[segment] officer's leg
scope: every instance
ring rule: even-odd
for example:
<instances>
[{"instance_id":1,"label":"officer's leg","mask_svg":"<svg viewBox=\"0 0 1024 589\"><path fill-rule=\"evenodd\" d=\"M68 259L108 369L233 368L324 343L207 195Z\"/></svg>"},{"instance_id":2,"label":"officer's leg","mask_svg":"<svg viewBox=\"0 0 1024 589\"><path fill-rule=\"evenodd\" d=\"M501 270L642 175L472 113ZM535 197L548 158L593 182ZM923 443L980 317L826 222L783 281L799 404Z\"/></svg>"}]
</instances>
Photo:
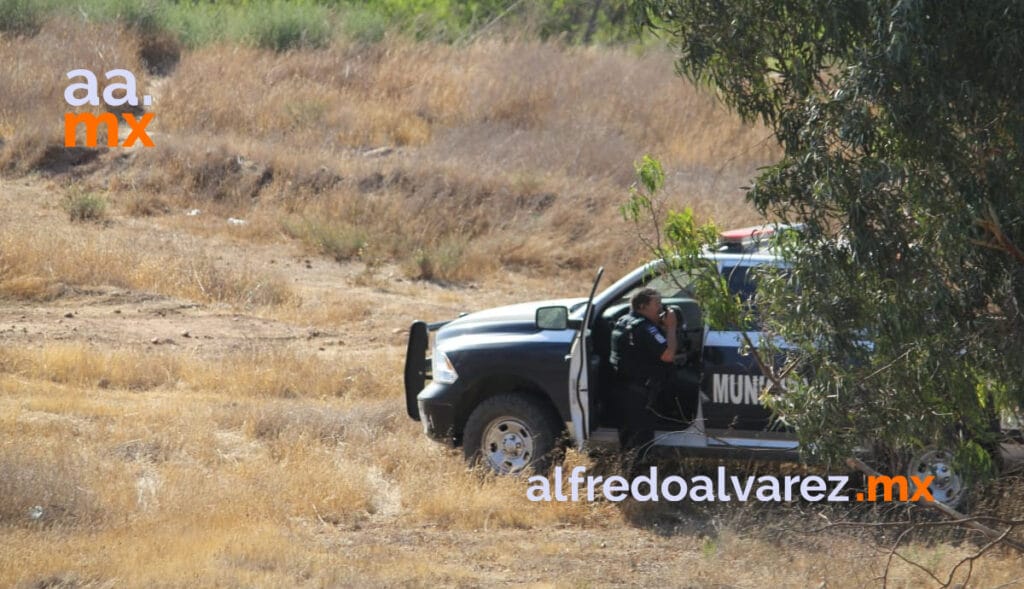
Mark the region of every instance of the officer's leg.
<instances>
[{"instance_id":1,"label":"officer's leg","mask_svg":"<svg viewBox=\"0 0 1024 589\"><path fill-rule=\"evenodd\" d=\"M623 411L623 423L619 431L622 451L645 450L653 440L653 432L652 415L647 408L648 396L646 388L636 385L629 385L620 390L620 406Z\"/></svg>"}]
</instances>

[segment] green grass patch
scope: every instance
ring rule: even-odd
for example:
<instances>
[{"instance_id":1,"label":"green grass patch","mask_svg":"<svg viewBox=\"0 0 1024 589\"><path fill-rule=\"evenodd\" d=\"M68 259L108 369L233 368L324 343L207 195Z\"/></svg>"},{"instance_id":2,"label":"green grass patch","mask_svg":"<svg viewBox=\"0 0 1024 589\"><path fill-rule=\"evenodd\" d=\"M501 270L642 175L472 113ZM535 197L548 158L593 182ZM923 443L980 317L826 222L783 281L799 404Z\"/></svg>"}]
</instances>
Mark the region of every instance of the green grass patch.
<instances>
[{"instance_id":1,"label":"green grass patch","mask_svg":"<svg viewBox=\"0 0 1024 589\"><path fill-rule=\"evenodd\" d=\"M403 265L407 277L416 280L439 281L458 281L466 278L465 273L465 255L467 244L463 238L449 237L436 245L423 248L417 248Z\"/></svg>"},{"instance_id":2,"label":"green grass patch","mask_svg":"<svg viewBox=\"0 0 1024 589\"><path fill-rule=\"evenodd\" d=\"M107 204L106 199L96 193L83 191L79 189L73 189L64 196L62 206L69 216L71 222L99 221L105 218Z\"/></svg>"},{"instance_id":3,"label":"green grass patch","mask_svg":"<svg viewBox=\"0 0 1024 589\"><path fill-rule=\"evenodd\" d=\"M390 19L378 9L366 6L354 6L342 12L341 20L341 29L346 37L360 43L370 44L382 41L386 33L392 26Z\"/></svg>"},{"instance_id":4,"label":"green grass patch","mask_svg":"<svg viewBox=\"0 0 1024 589\"><path fill-rule=\"evenodd\" d=\"M282 229L286 235L304 242L321 254L329 256L340 262L359 257L367 245L366 233L360 228L344 222L334 222L306 217L291 217L282 221Z\"/></svg>"},{"instance_id":5,"label":"green grass patch","mask_svg":"<svg viewBox=\"0 0 1024 589\"><path fill-rule=\"evenodd\" d=\"M260 11L247 11L240 21L243 29L238 35L242 39L259 47L279 51L302 48L317 48L329 45L333 35L332 14L328 9L322 6L301 3L274 1L262 7Z\"/></svg>"},{"instance_id":6,"label":"green grass patch","mask_svg":"<svg viewBox=\"0 0 1024 589\"><path fill-rule=\"evenodd\" d=\"M39 28L45 16L45 7L32 0L0 0L0 32L7 32L17 34L34 34Z\"/></svg>"},{"instance_id":7,"label":"green grass patch","mask_svg":"<svg viewBox=\"0 0 1024 589\"><path fill-rule=\"evenodd\" d=\"M534 2L514 2L510 0L282 0L232 0L216 2L201 0L15 0L0 0L0 31L9 30L32 34L50 12L101 22L121 22L146 34L169 33L184 45L192 48L213 43L246 44L279 51L329 45L337 38L367 43L378 42L391 30L419 40L451 42L467 39L478 31L502 29L544 38L559 37L571 42L619 42L631 39L631 30L625 19L624 0L599 4L595 13L593 0L538 0Z\"/></svg>"},{"instance_id":8,"label":"green grass patch","mask_svg":"<svg viewBox=\"0 0 1024 589\"><path fill-rule=\"evenodd\" d=\"M279 0L257 0L234 2L199 2L160 0L79 0L75 2L55 4L54 8L98 22L119 22L145 33L167 32L173 35L186 46L195 47L220 42L250 45L280 51L329 45L336 31L337 9L316 2ZM24 2L27 0L0 0L0 2Z\"/></svg>"}]
</instances>

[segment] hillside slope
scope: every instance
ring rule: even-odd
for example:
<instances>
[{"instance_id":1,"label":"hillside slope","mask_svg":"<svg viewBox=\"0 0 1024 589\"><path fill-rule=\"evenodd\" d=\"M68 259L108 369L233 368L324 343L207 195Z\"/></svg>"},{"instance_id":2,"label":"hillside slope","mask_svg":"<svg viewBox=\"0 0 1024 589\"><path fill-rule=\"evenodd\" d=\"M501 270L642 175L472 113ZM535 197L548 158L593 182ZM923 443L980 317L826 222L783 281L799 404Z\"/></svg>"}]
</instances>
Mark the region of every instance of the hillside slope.
<instances>
[{"instance_id":1,"label":"hillside slope","mask_svg":"<svg viewBox=\"0 0 1024 589\"><path fill-rule=\"evenodd\" d=\"M282 53L216 45L192 51L164 48L167 55L181 55L167 75L148 74L141 55L154 59L151 40L130 31L111 33L95 25L52 20L36 36L0 39L0 57L8 70L0 92L0 168L7 177L36 173L82 191L100 193L128 215L163 215L191 209L253 221L249 233L266 241L284 235L341 260L398 261L408 276L466 281L504 269L527 268L550 273L608 265L620 270L644 256L617 211L633 179L632 164L647 153L663 159L669 176L670 207L688 206L729 226L755 220L739 190L774 153L764 131L743 125L706 95L674 76L668 53L654 50L638 55L626 49L570 48L551 43L482 40L464 47L394 42ZM104 73L117 66L137 74L140 92L153 95L152 148L66 151L62 148L65 72L80 67Z\"/></svg>"}]
</instances>

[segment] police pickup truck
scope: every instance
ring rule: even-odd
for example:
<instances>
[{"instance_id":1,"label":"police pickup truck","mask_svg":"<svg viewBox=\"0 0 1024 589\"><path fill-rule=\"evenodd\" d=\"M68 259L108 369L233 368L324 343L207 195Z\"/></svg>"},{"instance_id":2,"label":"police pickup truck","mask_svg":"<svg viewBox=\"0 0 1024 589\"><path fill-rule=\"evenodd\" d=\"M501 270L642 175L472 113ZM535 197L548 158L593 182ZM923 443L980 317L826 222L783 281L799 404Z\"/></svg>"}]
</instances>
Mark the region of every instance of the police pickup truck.
<instances>
[{"instance_id":1,"label":"police pickup truck","mask_svg":"<svg viewBox=\"0 0 1024 589\"><path fill-rule=\"evenodd\" d=\"M588 298L555 300L513 305L466 314L451 321L429 324L417 320L410 328L404 378L407 409L410 418L421 421L426 436L463 448L466 458L500 473L515 473L527 468L544 471L560 436L566 433L575 446L617 444L621 417L607 401L612 380L609 362L611 332L616 320L629 311L629 295L642 286L655 288L663 295L663 304L678 306L683 316L679 324L677 366L696 374L699 391L680 391L700 396L696 418L688 422L665 413L653 440L656 446L687 448L700 453L749 454L785 459L797 457L798 448L795 433L776 421L758 400L766 381L752 354L744 354L742 332L712 330L704 324L700 304L667 273L664 263L652 262L634 270L596 295L599 276ZM718 251L708 251L733 292L746 301L756 286L751 269L763 265L783 266L782 260L764 245L775 226L758 226L724 232ZM963 489L949 464L949 452L931 452L918 467L939 475L932 495L952 501ZM758 346L759 333L747 332L751 345Z\"/></svg>"}]
</instances>

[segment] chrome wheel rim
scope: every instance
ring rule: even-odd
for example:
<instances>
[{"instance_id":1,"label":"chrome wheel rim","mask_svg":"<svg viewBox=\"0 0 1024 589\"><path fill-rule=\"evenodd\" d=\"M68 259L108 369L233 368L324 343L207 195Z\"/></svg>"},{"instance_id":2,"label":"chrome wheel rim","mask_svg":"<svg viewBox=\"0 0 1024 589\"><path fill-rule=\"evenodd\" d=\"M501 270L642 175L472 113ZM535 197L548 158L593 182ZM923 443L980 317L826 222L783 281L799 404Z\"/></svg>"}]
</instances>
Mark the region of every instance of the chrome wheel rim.
<instances>
[{"instance_id":1,"label":"chrome wheel rim","mask_svg":"<svg viewBox=\"0 0 1024 589\"><path fill-rule=\"evenodd\" d=\"M943 450L930 450L917 455L910 463L908 470L908 477L915 476L922 480L929 476L935 477L929 485L929 490L934 501L951 506L955 505L960 501L964 489L962 479L953 466L953 456L951 452ZM916 490L916 486L911 478L910 484L912 493Z\"/></svg>"},{"instance_id":2,"label":"chrome wheel rim","mask_svg":"<svg viewBox=\"0 0 1024 589\"><path fill-rule=\"evenodd\" d=\"M494 420L485 428L481 450L491 469L499 473L508 474L519 472L526 468L534 457L534 437L528 426L521 420L510 417L501 417Z\"/></svg>"}]
</instances>

